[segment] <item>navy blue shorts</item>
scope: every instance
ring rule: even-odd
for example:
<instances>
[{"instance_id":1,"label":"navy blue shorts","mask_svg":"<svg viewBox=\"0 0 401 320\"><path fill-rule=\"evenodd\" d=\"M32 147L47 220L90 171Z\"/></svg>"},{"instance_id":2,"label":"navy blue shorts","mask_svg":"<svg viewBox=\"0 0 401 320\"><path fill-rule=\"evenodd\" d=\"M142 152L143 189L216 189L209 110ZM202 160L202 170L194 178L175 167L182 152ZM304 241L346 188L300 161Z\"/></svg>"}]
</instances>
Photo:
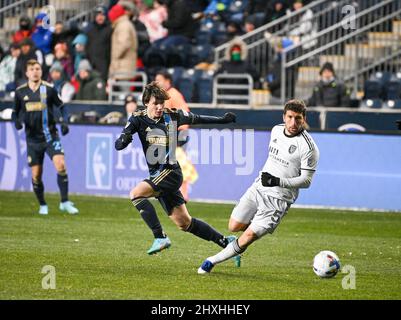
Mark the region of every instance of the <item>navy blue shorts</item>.
<instances>
[{"instance_id":1,"label":"navy blue shorts","mask_svg":"<svg viewBox=\"0 0 401 320\"><path fill-rule=\"evenodd\" d=\"M31 167L35 165L43 165L44 160L44 156L45 152L52 160L54 155L64 155L64 151L59 138L54 138L49 142L43 142L39 143L27 142L27 149L28 165Z\"/></svg>"},{"instance_id":2,"label":"navy blue shorts","mask_svg":"<svg viewBox=\"0 0 401 320\"><path fill-rule=\"evenodd\" d=\"M156 176L143 180L151 185L154 191L158 193L158 196L156 197L168 215L171 215L172 211L174 208L186 203L182 194L179 189L181 186L183 181L183 177L182 172L180 167L176 168L166 168L158 173Z\"/></svg>"}]
</instances>

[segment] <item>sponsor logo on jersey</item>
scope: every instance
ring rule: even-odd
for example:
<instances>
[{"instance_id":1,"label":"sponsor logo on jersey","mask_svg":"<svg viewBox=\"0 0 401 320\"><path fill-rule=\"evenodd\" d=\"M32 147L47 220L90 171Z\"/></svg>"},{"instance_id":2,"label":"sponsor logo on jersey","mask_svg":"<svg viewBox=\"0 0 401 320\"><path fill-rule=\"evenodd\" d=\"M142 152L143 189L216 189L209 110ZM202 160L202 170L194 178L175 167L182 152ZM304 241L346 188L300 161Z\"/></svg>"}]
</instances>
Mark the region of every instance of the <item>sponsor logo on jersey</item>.
<instances>
[{"instance_id":1,"label":"sponsor logo on jersey","mask_svg":"<svg viewBox=\"0 0 401 320\"><path fill-rule=\"evenodd\" d=\"M111 190L112 186L112 134L92 133L87 133L86 158L86 188L90 189L105 190Z\"/></svg>"},{"instance_id":2,"label":"sponsor logo on jersey","mask_svg":"<svg viewBox=\"0 0 401 320\"><path fill-rule=\"evenodd\" d=\"M45 109L46 107L46 105L41 102L29 102L27 103L26 104L26 108L27 112L41 111Z\"/></svg>"}]
</instances>

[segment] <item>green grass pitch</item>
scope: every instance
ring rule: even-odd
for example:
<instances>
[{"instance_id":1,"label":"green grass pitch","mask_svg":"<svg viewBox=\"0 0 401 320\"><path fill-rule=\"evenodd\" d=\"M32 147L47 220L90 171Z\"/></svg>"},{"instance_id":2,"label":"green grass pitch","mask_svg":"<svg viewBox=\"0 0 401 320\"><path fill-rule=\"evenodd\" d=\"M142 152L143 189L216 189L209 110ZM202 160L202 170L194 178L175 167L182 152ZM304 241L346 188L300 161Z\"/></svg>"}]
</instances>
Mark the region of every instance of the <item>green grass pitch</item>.
<instances>
[{"instance_id":1,"label":"green grass pitch","mask_svg":"<svg viewBox=\"0 0 401 320\"><path fill-rule=\"evenodd\" d=\"M214 243L201 240L190 234L179 231L165 215L157 203L157 209L162 223L173 243L171 248L151 257L145 253L152 241L151 234L128 199L82 196L71 197L80 210L80 215L72 216L58 212L58 195L47 194L50 213L47 217L36 214L38 207L33 193L0 192L0 299L220 299L401 299L401 214L389 213L291 209L274 234L256 242L243 256L241 268L236 268L231 260L217 266L209 276L197 275L197 269L204 258L221 250ZM314 255L325 248L337 253L343 265L352 265L356 271L356 288L345 290L342 285L345 274L340 273L333 279L320 279L313 273L311 265ZM208 222L223 233L228 234L227 224L233 205L189 203L188 207L192 215ZM46 265L54 266L56 273L56 289L42 290L42 267Z\"/></svg>"}]
</instances>

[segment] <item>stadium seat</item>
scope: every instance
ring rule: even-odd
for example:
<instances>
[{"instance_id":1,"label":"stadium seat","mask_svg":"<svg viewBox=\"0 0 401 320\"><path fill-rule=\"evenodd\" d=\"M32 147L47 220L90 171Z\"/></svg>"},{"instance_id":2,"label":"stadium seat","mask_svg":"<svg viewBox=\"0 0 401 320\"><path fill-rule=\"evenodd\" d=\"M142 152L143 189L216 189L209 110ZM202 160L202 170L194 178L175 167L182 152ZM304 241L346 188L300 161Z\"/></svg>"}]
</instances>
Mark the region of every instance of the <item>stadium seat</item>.
<instances>
[{"instance_id":1,"label":"stadium seat","mask_svg":"<svg viewBox=\"0 0 401 320\"><path fill-rule=\"evenodd\" d=\"M184 71L178 81L178 88L184 97L185 101L190 102L192 102L195 89L195 80L194 76L195 72L194 69L189 69L185 71Z\"/></svg>"},{"instance_id":2,"label":"stadium seat","mask_svg":"<svg viewBox=\"0 0 401 320\"><path fill-rule=\"evenodd\" d=\"M144 62L147 68L150 68L162 66L166 66L166 62L167 58L164 52L156 48L155 48L150 47L146 52L144 58Z\"/></svg>"},{"instance_id":3,"label":"stadium seat","mask_svg":"<svg viewBox=\"0 0 401 320\"><path fill-rule=\"evenodd\" d=\"M214 73L211 71L202 71L202 72L197 82L196 91L197 96L199 104L200 103L212 103L213 97L213 81Z\"/></svg>"},{"instance_id":4,"label":"stadium seat","mask_svg":"<svg viewBox=\"0 0 401 320\"><path fill-rule=\"evenodd\" d=\"M363 99L381 99L383 95L383 87L381 81L375 80L366 80L364 86L364 95Z\"/></svg>"},{"instance_id":5,"label":"stadium seat","mask_svg":"<svg viewBox=\"0 0 401 320\"><path fill-rule=\"evenodd\" d=\"M384 87L384 99L387 100L396 100L401 99L401 81L391 80Z\"/></svg>"},{"instance_id":6,"label":"stadium seat","mask_svg":"<svg viewBox=\"0 0 401 320\"><path fill-rule=\"evenodd\" d=\"M207 43L203 44L200 44L192 46L190 55L189 56L189 62L188 62L190 67L194 66L199 63L202 62L208 62L211 60L212 56L213 49L212 45L211 45Z\"/></svg>"},{"instance_id":7,"label":"stadium seat","mask_svg":"<svg viewBox=\"0 0 401 320\"><path fill-rule=\"evenodd\" d=\"M378 109L382 108L382 105L383 103L381 99L363 99L360 104L360 108L373 109Z\"/></svg>"},{"instance_id":8,"label":"stadium seat","mask_svg":"<svg viewBox=\"0 0 401 320\"><path fill-rule=\"evenodd\" d=\"M209 31L198 31L196 34L196 43L201 45L204 44L211 44L212 42L212 33Z\"/></svg>"},{"instance_id":9,"label":"stadium seat","mask_svg":"<svg viewBox=\"0 0 401 320\"><path fill-rule=\"evenodd\" d=\"M371 76L370 80L375 80L379 81L382 85L383 86L387 85L387 84L392 78L393 74L390 72L377 72Z\"/></svg>"},{"instance_id":10,"label":"stadium seat","mask_svg":"<svg viewBox=\"0 0 401 320\"><path fill-rule=\"evenodd\" d=\"M214 46L218 46L228 41L228 37L226 32L214 32L212 36L212 43Z\"/></svg>"},{"instance_id":11,"label":"stadium seat","mask_svg":"<svg viewBox=\"0 0 401 320\"><path fill-rule=\"evenodd\" d=\"M185 68L181 66L176 67L170 68L167 70L172 76L173 86L178 87L179 79L181 78L182 74L185 70Z\"/></svg>"},{"instance_id":12,"label":"stadium seat","mask_svg":"<svg viewBox=\"0 0 401 320\"><path fill-rule=\"evenodd\" d=\"M401 99L398 99L394 100L388 100L383 103L383 107L385 108L392 109L401 109Z\"/></svg>"}]
</instances>

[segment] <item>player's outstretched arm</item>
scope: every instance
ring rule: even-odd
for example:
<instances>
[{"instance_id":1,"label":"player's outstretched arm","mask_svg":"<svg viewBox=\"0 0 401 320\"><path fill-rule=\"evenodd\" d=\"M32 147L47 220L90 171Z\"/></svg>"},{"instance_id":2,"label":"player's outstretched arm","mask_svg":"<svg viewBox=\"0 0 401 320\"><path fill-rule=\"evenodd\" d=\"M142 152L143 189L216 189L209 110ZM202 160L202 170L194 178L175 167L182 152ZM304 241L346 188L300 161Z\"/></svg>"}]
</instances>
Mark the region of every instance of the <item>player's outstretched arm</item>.
<instances>
[{"instance_id":1,"label":"player's outstretched arm","mask_svg":"<svg viewBox=\"0 0 401 320\"><path fill-rule=\"evenodd\" d=\"M122 150L125 148L132 142L133 138L132 136L137 130L138 121L137 121L136 117L132 116L131 116L121 134L117 140L115 142L115 149L118 150Z\"/></svg>"},{"instance_id":2,"label":"player's outstretched arm","mask_svg":"<svg viewBox=\"0 0 401 320\"><path fill-rule=\"evenodd\" d=\"M187 124L223 124L236 122L236 114L231 112L225 113L224 116L220 117L204 115L200 115L189 112L184 112L181 110L179 111L180 115L180 124L178 125Z\"/></svg>"}]
</instances>

